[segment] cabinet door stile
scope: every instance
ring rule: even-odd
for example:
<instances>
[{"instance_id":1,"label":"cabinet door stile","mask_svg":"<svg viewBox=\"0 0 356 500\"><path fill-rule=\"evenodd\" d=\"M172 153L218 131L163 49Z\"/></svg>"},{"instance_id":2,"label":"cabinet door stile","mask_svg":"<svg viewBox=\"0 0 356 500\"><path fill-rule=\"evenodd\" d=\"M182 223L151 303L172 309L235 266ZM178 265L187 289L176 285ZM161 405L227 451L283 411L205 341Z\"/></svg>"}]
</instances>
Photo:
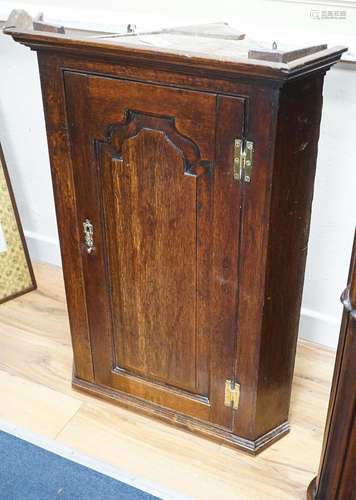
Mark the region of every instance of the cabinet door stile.
<instances>
[{"instance_id":1,"label":"cabinet door stile","mask_svg":"<svg viewBox=\"0 0 356 500\"><path fill-rule=\"evenodd\" d=\"M92 344L95 380L102 378L109 384L111 378L103 363L96 363L95 359L106 359L110 356L109 341L112 337L107 283L103 278L105 274L105 258L102 242L101 219L96 171L95 150L91 127L92 111L89 103L88 82L86 75L76 74L70 74L70 79L65 71L65 84L67 103L67 112L68 128L71 144L71 151L79 227L81 234L80 250L82 257L83 269L90 336ZM93 228L93 252L88 254L85 242L84 225L85 221L89 221Z\"/></svg>"},{"instance_id":2,"label":"cabinet door stile","mask_svg":"<svg viewBox=\"0 0 356 500\"><path fill-rule=\"evenodd\" d=\"M241 184L233 178L234 144L235 138L243 138L245 113L245 103L244 99L225 96L217 96L216 156L216 163L214 171L214 195L213 208L214 212L212 256L211 307L212 336L219 339L211 353L211 364L210 368L211 380L211 394L215 396L212 405L213 421L224 421L226 426L231 426L233 410L224 405L224 392L221 387L222 381L234 379L235 345L238 332L236 322L238 291L238 263L241 196Z\"/></svg>"}]
</instances>

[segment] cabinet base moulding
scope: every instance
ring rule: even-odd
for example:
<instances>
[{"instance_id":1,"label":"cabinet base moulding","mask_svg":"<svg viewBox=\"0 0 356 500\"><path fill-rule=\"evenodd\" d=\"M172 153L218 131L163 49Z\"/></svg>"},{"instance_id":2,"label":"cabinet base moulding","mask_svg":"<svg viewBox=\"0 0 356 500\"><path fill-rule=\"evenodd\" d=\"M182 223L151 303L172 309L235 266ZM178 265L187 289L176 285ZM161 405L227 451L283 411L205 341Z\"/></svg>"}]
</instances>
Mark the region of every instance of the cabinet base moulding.
<instances>
[{"instance_id":1,"label":"cabinet base moulding","mask_svg":"<svg viewBox=\"0 0 356 500\"><path fill-rule=\"evenodd\" d=\"M161 406L146 401L123 392L83 380L73 376L72 383L72 387L76 390L83 391L90 394L125 408L165 422L210 439L225 445L242 450L251 454L256 455L289 432L289 423L286 421L254 440L250 440L236 435L203 421L198 421L185 415Z\"/></svg>"}]
</instances>

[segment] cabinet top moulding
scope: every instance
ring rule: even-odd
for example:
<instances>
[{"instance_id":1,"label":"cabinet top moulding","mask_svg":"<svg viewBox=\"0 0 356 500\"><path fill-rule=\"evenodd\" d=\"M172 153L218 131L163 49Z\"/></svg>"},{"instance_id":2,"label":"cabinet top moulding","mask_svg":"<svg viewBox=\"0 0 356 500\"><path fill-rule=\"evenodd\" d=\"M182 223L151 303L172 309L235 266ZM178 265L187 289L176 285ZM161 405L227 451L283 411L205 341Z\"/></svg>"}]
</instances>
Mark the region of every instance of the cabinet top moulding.
<instances>
[{"instance_id":1,"label":"cabinet top moulding","mask_svg":"<svg viewBox=\"0 0 356 500\"><path fill-rule=\"evenodd\" d=\"M224 23L217 23L136 33L129 26L128 32L116 33L103 33L70 29L65 29L44 23L42 14L39 23L34 20L24 11L12 11L3 31L10 35L17 41L35 50L48 50L113 62L120 61L177 70L185 73L207 72L207 76L218 76L228 78L245 77L281 82L322 69L328 70L331 65L338 61L347 48L342 45L329 48L325 45L309 46L279 46L274 42L271 48L264 43L253 41Z\"/></svg>"}]
</instances>

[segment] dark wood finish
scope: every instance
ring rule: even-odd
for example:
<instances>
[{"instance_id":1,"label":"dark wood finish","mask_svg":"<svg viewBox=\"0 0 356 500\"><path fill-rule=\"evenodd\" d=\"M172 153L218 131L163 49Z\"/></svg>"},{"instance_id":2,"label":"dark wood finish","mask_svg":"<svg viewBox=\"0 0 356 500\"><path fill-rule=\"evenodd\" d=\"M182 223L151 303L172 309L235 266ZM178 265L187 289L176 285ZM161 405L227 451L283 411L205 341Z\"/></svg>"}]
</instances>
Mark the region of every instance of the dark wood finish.
<instances>
[{"instance_id":1,"label":"dark wood finish","mask_svg":"<svg viewBox=\"0 0 356 500\"><path fill-rule=\"evenodd\" d=\"M319 472L317 477L313 480L308 489L308 499L323 500L351 500L356 498L356 364L356 231L351 261L348 285L342 296L344 310L336 359L330 398Z\"/></svg>"},{"instance_id":2,"label":"dark wood finish","mask_svg":"<svg viewBox=\"0 0 356 500\"><path fill-rule=\"evenodd\" d=\"M241 61L183 54L179 51L130 46L119 37L110 41L75 39L70 35L47 34L10 29L13 37L37 50L40 71L75 362L73 386L254 454L288 431L288 413L314 178L324 73L345 49L327 49L289 66ZM237 182L233 175L234 138L245 138L255 143L252 183ZM225 381L229 379L241 384L241 396L238 411L224 405ZM88 218L93 224L94 249L89 255L84 244L82 222Z\"/></svg>"},{"instance_id":3,"label":"dark wood finish","mask_svg":"<svg viewBox=\"0 0 356 500\"><path fill-rule=\"evenodd\" d=\"M33 269L28 250L17 206L9 175L7 166L1 144L0 145L0 166L3 170L5 179L7 185L8 193L9 193L19 235L20 235L22 246L30 276L32 282L30 286L23 290L17 293L11 295L3 299L0 299L0 304L34 290L37 288L36 280L34 274Z\"/></svg>"},{"instance_id":4,"label":"dark wood finish","mask_svg":"<svg viewBox=\"0 0 356 500\"><path fill-rule=\"evenodd\" d=\"M235 334L230 322L219 326L219 333L211 330L209 315L214 306L212 294L208 294L211 268L211 257L215 250L209 229L212 223L211 208L212 171L215 158L215 129L227 130L224 121L216 123L216 95L175 89L65 72L68 120L77 196L77 212L81 221L88 217L94 224L95 253L85 258L84 275L87 301L95 306L88 309L92 332L97 332L93 360L96 382L132 394L231 429L232 410L223 405L221 389L226 379L233 377L233 340ZM242 127L244 99L226 98L238 121L230 134L239 135ZM238 241L238 224L232 225L231 237ZM238 204L230 214L232 223L239 212ZM234 192L239 191L239 185L229 176ZM105 323L109 328L105 343L102 333ZM220 265L217 261L215 273L221 276ZM81 165L93 165L92 172ZM232 289L236 295L236 283L233 279ZM97 138L93 148L91 137ZM202 129L200 119L207 125ZM87 201L99 199L97 204ZM89 112L90 120L83 119Z\"/></svg>"},{"instance_id":5,"label":"dark wood finish","mask_svg":"<svg viewBox=\"0 0 356 500\"><path fill-rule=\"evenodd\" d=\"M309 230L322 104L322 93L323 79L310 79L291 82L280 95L276 134L276 144L269 218L269 237L267 252L263 321L260 349L260 369L258 383L258 413L261 417L256 424L259 432L265 432L265 425L273 415L280 414L281 422L288 419L288 406L284 403L290 398L298 328L308 244ZM268 349L270 344L277 346L278 352L272 352ZM275 372L278 363L278 374ZM283 415L281 408L285 411Z\"/></svg>"}]
</instances>

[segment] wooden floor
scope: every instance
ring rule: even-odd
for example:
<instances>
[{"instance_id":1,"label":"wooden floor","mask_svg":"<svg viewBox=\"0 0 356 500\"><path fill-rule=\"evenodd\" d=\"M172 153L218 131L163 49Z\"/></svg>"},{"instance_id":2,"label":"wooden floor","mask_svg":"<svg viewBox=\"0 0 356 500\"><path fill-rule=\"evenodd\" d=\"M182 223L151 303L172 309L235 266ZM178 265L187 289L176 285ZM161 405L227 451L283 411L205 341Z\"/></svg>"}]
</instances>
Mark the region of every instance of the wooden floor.
<instances>
[{"instance_id":1,"label":"wooden floor","mask_svg":"<svg viewBox=\"0 0 356 500\"><path fill-rule=\"evenodd\" d=\"M72 356L61 269L38 263L35 268L39 289L0 306L0 418L119 468L127 472L185 495L199 499L251 499L266 500L303 499L309 482L315 474L318 465L334 360L334 353L305 341L299 343L294 380L290 420L292 432L255 458L93 398L71 390Z\"/></svg>"}]
</instances>

